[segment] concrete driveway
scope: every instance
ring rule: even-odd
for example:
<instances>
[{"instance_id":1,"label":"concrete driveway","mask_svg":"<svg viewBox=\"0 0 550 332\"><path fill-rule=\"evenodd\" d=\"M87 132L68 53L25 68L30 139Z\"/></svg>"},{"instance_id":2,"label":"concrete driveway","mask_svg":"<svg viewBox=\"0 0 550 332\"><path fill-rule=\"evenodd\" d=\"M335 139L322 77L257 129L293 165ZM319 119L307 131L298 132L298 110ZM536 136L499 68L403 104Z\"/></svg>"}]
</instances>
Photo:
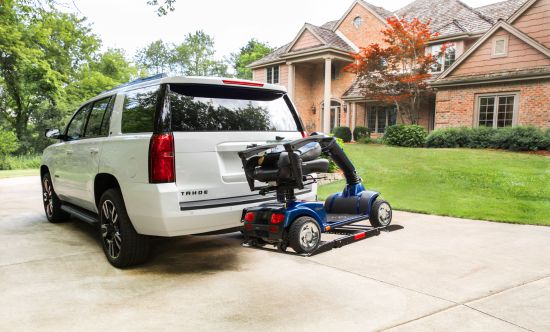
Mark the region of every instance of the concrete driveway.
<instances>
[{"instance_id":1,"label":"concrete driveway","mask_svg":"<svg viewBox=\"0 0 550 332\"><path fill-rule=\"evenodd\" d=\"M58 225L48 223L42 211L39 177L0 180L0 330L189 330L265 330L269 331L352 330L358 331L377 330L519 331L523 330L550 331L550 228L512 225L396 212L393 220L405 229L365 240L355 244L310 258L299 257L240 247L239 234L204 237L186 237L158 241L151 263L128 271L114 269L105 261L95 230L86 224L77 221Z\"/></svg>"}]
</instances>

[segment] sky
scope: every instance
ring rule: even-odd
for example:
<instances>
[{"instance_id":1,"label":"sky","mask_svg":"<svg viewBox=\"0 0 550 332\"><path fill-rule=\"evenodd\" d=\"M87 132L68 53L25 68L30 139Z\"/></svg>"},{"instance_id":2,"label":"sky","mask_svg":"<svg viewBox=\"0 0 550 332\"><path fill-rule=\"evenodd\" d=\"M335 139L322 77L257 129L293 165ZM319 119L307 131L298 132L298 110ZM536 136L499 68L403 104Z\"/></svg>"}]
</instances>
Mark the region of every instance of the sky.
<instances>
[{"instance_id":1,"label":"sky","mask_svg":"<svg viewBox=\"0 0 550 332\"><path fill-rule=\"evenodd\" d=\"M339 19L351 4L353 0L278 0L274 1L254 0L176 0L176 10L163 17L158 17L155 12L155 8L146 4L147 0L66 0L67 9L87 18L93 30L102 39L104 48L113 47L124 49L129 57L133 57L136 50L145 46L151 42L160 39L172 43L182 42L186 34L201 29L215 38L216 57L221 59L235 52L252 38L265 42L274 47L283 45L293 40L305 22L320 25L328 21ZM404 0L368 0L373 4L393 11L402 7L412 1ZM496 2L495 0L463 0L470 6L477 7Z\"/></svg>"}]
</instances>

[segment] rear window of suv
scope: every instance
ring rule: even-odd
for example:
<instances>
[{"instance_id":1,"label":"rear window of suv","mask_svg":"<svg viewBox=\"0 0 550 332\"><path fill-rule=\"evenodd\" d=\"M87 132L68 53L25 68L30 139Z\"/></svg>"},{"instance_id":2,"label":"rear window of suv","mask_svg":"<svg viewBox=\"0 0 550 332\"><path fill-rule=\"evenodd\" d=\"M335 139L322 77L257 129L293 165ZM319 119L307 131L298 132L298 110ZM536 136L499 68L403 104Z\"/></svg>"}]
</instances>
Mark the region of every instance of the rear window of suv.
<instances>
[{"instance_id":1,"label":"rear window of suv","mask_svg":"<svg viewBox=\"0 0 550 332\"><path fill-rule=\"evenodd\" d=\"M277 91L235 87L200 85L181 84L171 85L169 97L173 131L274 131L291 132L300 130L300 124L296 114L284 93Z\"/></svg>"}]
</instances>

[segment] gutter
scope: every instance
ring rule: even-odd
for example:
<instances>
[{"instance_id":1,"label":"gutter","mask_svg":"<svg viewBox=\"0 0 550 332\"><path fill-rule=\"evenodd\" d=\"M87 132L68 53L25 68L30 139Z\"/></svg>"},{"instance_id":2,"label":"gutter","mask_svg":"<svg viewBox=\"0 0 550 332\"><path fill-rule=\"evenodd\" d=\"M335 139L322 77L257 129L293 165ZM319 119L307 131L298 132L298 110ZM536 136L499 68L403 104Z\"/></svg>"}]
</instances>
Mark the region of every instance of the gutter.
<instances>
[{"instance_id":1,"label":"gutter","mask_svg":"<svg viewBox=\"0 0 550 332\"><path fill-rule=\"evenodd\" d=\"M440 87L467 86L465 85L482 85L495 83L512 82L532 80L545 79L550 79L550 74L546 74L544 75L526 76L508 77L489 79L484 79L480 78L469 81L465 80L461 80L452 82L432 82L431 86L439 88Z\"/></svg>"}]
</instances>

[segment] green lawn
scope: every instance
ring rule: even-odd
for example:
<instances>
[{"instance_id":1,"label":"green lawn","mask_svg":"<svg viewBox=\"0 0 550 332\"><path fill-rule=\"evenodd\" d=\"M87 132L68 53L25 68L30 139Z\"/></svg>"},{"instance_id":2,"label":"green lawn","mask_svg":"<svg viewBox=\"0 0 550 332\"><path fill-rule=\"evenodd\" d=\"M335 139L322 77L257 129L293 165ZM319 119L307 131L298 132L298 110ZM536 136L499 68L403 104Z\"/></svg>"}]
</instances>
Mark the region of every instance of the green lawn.
<instances>
[{"instance_id":1,"label":"green lawn","mask_svg":"<svg viewBox=\"0 0 550 332\"><path fill-rule=\"evenodd\" d=\"M39 170L37 169L25 169L21 170L0 170L0 179L5 178L17 177L28 176L38 176L39 174Z\"/></svg>"},{"instance_id":2,"label":"green lawn","mask_svg":"<svg viewBox=\"0 0 550 332\"><path fill-rule=\"evenodd\" d=\"M381 192L383 197L389 201L395 209L408 211L450 216L525 224L550 225L550 158L541 156L518 153L483 150L457 149L421 149L401 148L373 145L354 144L345 146L346 152L355 165L367 188ZM319 197L323 199L333 192L341 191L344 183L339 182L323 186L319 189Z\"/></svg>"}]
</instances>

